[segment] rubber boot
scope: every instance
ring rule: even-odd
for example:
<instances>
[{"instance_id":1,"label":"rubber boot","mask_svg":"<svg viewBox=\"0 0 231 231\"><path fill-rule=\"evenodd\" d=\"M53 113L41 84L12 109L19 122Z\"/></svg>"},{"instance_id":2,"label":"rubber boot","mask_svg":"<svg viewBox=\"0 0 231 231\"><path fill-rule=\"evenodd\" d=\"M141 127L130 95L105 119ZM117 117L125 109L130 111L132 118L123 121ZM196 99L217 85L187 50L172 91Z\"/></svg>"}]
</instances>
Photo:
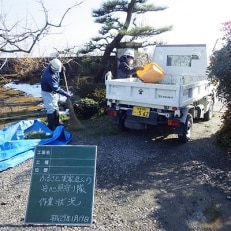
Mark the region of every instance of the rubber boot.
<instances>
[{"instance_id":1,"label":"rubber boot","mask_svg":"<svg viewBox=\"0 0 231 231\"><path fill-rule=\"evenodd\" d=\"M55 118L54 113L50 114L47 114L47 116L48 128L53 131L54 131L56 127L55 124Z\"/></svg>"},{"instance_id":2,"label":"rubber boot","mask_svg":"<svg viewBox=\"0 0 231 231\"><path fill-rule=\"evenodd\" d=\"M59 113L56 109L53 114L54 114L54 122L56 127L60 125L61 125L59 118Z\"/></svg>"}]
</instances>

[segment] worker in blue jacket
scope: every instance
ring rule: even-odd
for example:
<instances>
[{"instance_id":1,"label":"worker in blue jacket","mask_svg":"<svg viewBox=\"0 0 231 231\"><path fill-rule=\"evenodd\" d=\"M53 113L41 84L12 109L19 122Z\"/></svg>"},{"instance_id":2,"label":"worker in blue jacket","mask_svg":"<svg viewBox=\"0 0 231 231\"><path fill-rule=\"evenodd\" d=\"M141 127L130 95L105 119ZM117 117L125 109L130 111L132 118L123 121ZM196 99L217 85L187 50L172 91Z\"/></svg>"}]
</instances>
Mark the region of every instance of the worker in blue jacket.
<instances>
[{"instance_id":1,"label":"worker in blue jacket","mask_svg":"<svg viewBox=\"0 0 231 231\"><path fill-rule=\"evenodd\" d=\"M59 86L60 78L60 72L65 70L60 60L56 58L55 58L50 61L49 65L44 71L41 78L41 94L45 108L46 109L48 126L52 131L55 130L56 127L60 125L59 118L59 106L58 108L59 94L60 94L67 97L71 97L71 93L65 91Z\"/></svg>"},{"instance_id":2,"label":"worker in blue jacket","mask_svg":"<svg viewBox=\"0 0 231 231\"><path fill-rule=\"evenodd\" d=\"M119 63L117 71L117 78L127 78L131 77L135 74L137 70L141 70L144 68L142 67L133 67L134 59L134 50L130 49L126 49L124 53L119 59Z\"/></svg>"}]
</instances>

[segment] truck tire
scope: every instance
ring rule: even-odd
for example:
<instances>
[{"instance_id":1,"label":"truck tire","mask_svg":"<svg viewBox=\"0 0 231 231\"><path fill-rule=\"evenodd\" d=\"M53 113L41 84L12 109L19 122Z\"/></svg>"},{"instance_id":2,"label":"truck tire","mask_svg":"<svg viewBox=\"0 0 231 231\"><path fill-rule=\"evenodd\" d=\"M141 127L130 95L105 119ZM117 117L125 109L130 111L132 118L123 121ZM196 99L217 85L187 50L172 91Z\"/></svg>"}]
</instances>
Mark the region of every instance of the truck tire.
<instances>
[{"instance_id":1,"label":"truck tire","mask_svg":"<svg viewBox=\"0 0 231 231\"><path fill-rule=\"evenodd\" d=\"M186 143L190 140L191 136L193 122L193 118L191 114L189 113L188 113L186 121L183 128L183 133L182 135L178 135L178 137L180 141L180 142L185 143Z\"/></svg>"},{"instance_id":2,"label":"truck tire","mask_svg":"<svg viewBox=\"0 0 231 231\"><path fill-rule=\"evenodd\" d=\"M207 121L211 120L212 119L213 111L213 106L211 103L208 110L204 115L204 120Z\"/></svg>"}]
</instances>

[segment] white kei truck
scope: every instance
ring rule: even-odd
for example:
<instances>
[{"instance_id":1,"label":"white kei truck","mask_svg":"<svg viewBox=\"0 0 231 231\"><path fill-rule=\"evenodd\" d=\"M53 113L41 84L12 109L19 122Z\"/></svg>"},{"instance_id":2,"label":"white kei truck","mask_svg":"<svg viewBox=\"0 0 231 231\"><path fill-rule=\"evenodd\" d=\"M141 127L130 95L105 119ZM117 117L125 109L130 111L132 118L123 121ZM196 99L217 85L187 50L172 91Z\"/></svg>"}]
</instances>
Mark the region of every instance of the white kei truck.
<instances>
[{"instance_id":1,"label":"white kei truck","mask_svg":"<svg viewBox=\"0 0 231 231\"><path fill-rule=\"evenodd\" d=\"M155 48L152 61L160 66L164 71L165 75L160 81L152 83L143 81L141 78L134 77L123 79L113 79L111 73L108 72L105 76L107 108L107 114L113 117L113 121L121 130L130 129L142 130L153 128L156 126L167 126L172 128L170 133L178 135L179 141L185 143L190 140L192 129L194 119L203 119L207 121L211 119L213 111L213 107L215 102L215 87L208 79L206 74L207 64L206 44L181 44L179 45L157 45Z\"/></svg>"}]
</instances>

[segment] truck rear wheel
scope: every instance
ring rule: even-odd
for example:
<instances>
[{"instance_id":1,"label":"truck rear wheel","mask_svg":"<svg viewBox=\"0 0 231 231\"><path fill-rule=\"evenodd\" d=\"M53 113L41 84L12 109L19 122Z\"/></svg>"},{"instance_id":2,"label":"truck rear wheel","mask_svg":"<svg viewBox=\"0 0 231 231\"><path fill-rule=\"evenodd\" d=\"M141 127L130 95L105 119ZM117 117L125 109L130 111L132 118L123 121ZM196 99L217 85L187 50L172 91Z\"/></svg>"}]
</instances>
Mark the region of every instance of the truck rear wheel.
<instances>
[{"instance_id":1,"label":"truck rear wheel","mask_svg":"<svg viewBox=\"0 0 231 231\"><path fill-rule=\"evenodd\" d=\"M191 114L189 113L188 113L186 121L183 128L183 133L182 135L178 135L179 140L183 143L185 143L189 141L191 137L192 128L193 122L193 118Z\"/></svg>"}]
</instances>

